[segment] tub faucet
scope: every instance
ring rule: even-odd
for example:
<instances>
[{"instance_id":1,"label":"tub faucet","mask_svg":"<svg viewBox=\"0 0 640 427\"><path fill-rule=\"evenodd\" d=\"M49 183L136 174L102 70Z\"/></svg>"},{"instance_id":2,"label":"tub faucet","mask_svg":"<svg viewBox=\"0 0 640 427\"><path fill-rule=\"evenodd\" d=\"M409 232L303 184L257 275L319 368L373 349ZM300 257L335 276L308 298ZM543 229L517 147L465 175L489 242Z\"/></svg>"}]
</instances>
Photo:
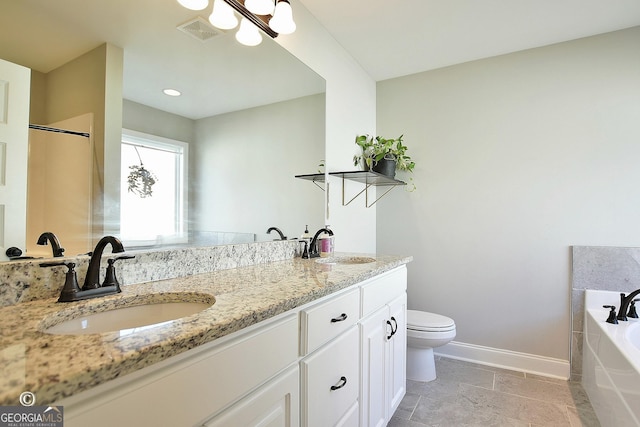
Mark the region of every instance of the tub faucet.
<instances>
[{"instance_id":1,"label":"tub faucet","mask_svg":"<svg viewBox=\"0 0 640 427\"><path fill-rule=\"evenodd\" d=\"M37 245L47 245L48 242L50 242L52 249L53 257L62 257L65 249L61 247L60 243L57 237L54 233L50 232L43 232L39 237L37 241Z\"/></svg>"},{"instance_id":2,"label":"tub faucet","mask_svg":"<svg viewBox=\"0 0 640 427\"><path fill-rule=\"evenodd\" d=\"M82 290L86 290L95 289L100 287L99 278L99 272L102 255L106 245L110 244L112 247L112 252L117 253L124 252L125 250L121 241L117 238L113 236L106 236L100 239L91 255L90 261Z\"/></svg>"},{"instance_id":3,"label":"tub faucet","mask_svg":"<svg viewBox=\"0 0 640 427\"><path fill-rule=\"evenodd\" d=\"M636 296L640 294L640 288L630 293L627 297L624 293L620 293L621 300L620 307L618 312L617 319L623 321L627 321L627 311L631 302L633 301Z\"/></svg>"},{"instance_id":4,"label":"tub faucet","mask_svg":"<svg viewBox=\"0 0 640 427\"><path fill-rule=\"evenodd\" d=\"M319 257L319 252L317 246L317 240L319 235L323 232L324 232L332 236L334 235L333 231L327 228L321 228L316 232L309 245L309 258L312 258Z\"/></svg>"},{"instance_id":5,"label":"tub faucet","mask_svg":"<svg viewBox=\"0 0 640 427\"><path fill-rule=\"evenodd\" d=\"M269 227L266 233L268 234L272 232L270 231L275 231L279 234L280 238L280 240L287 240L287 238L282 232L279 228L275 227Z\"/></svg>"}]
</instances>

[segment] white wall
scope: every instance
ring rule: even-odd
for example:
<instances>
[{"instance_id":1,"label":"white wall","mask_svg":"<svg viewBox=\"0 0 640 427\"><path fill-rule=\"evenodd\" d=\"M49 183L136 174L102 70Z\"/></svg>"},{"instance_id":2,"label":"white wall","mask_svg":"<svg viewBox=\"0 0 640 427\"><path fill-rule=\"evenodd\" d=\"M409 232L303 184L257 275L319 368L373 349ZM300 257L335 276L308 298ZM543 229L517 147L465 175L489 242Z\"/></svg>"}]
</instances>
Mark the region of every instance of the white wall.
<instances>
[{"instance_id":1,"label":"white wall","mask_svg":"<svg viewBox=\"0 0 640 427\"><path fill-rule=\"evenodd\" d=\"M320 94L202 119L196 121L196 138L190 147L192 186L190 193L192 198L193 226L195 231L265 233L271 225L280 228L288 238L298 237L303 233L305 225L309 225L310 230L320 228L323 223L323 192L309 181L293 178L298 174L315 172L324 154L324 117L325 109L324 94Z\"/></svg>"},{"instance_id":2,"label":"white wall","mask_svg":"<svg viewBox=\"0 0 640 427\"><path fill-rule=\"evenodd\" d=\"M455 341L569 360L570 245L638 246L640 236L640 27L627 30L483 60L377 83L378 134L389 136L404 133L409 152L418 163L414 175L418 190L412 193L395 190L378 204L377 243L379 252L412 254L415 260L409 267L409 307L445 314L456 320L458 336Z\"/></svg>"},{"instance_id":3,"label":"white wall","mask_svg":"<svg viewBox=\"0 0 640 427\"><path fill-rule=\"evenodd\" d=\"M326 149L325 158L328 172L354 170L351 158L357 151L354 141L356 134L375 133L375 102L376 90L375 83L354 60L328 33L300 2L292 2L297 29L293 34L279 36L276 41L305 63L326 80ZM376 212L374 208L366 209L362 198L346 207L341 207L341 183L339 179L330 177L329 206L326 210L327 215L326 222L336 234L336 251L376 252L375 228ZM314 187L308 191L318 191Z\"/></svg>"}]
</instances>

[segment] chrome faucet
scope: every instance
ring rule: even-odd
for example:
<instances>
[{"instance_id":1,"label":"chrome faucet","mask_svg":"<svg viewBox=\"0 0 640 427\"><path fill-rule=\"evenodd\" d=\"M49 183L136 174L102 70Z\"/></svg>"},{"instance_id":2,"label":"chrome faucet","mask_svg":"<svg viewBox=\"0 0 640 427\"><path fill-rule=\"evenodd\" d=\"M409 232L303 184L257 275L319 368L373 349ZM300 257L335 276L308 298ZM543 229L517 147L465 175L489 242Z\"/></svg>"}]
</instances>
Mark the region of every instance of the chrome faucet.
<instances>
[{"instance_id":1,"label":"chrome faucet","mask_svg":"<svg viewBox=\"0 0 640 427\"><path fill-rule=\"evenodd\" d=\"M328 234L332 236L334 235L333 231L327 228L321 228L316 232L309 245L309 258L312 258L319 257L319 252L317 247L317 243L318 237L322 232L326 232Z\"/></svg>"},{"instance_id":2,"label":"chrome faucet","mask_svg":"<svg viewBox=\"0 0 640 427\"><path fill-rule=\"evenodd\" d=\"M52 249L53 257L62 257L65 249L61 247L60 243L57 237L54 233L50 232L43 232L39 237L37 241L37 245L47 245L48 242L50 242Z\"/></svg>"},{"instance_id":3,"label":"chrome faucet","mask_svg":"<svg viewBox=\"0 0 640 427\"><path fill-rule=\"evenodd\" d=\"M624 293L620 293L621 300L620 307L618 312L617 319L623 321L627 321L627 311L629 306L636 296L640 294L640 288L630 293L627 297Z\"/></svg>"},{"instance_id":4,"label":"chrome faucet","mask_svg":"<svg viewBox=\"0 0 640 427\"><path fill-rule=\"evenodd\" d=\"M112 253L120 253L125 251L123 244L119 239L113 236L106 236L100 239L91 255L91 257L84 283L82 287L82 291L99 288L100 287L99 278L99 272L102 255L105 248L109 243L112 247Z\"/></svg>"},{"instance_id":5,"label":"chrome faucet","mask_svg":"<svg viewBox=\"0 0 640 427\"><path fill-rule=\"evenodd\" d=\"M279 228L275 227L270 227L267 231L266 233L268 234L272 232L270 231L275 231L279 234L280 238L280 240L287 240L287 238L282 232Z\"/></svg>"}]
</instances>

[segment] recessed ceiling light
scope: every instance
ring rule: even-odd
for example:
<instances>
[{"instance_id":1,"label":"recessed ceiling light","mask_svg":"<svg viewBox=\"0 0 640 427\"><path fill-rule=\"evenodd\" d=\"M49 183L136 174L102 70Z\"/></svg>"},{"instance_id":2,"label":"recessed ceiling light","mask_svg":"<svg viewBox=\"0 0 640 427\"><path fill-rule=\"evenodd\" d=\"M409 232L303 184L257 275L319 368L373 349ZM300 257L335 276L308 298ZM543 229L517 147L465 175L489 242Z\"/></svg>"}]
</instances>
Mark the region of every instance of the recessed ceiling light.
<instances>
[{"instance_id":1,"label":"recessed ceiling light","mask_svg":"<svg viewBox=\"0 0 640 427\"><path fill-rule=\"evenodd\" d=\"M181 95L181 92L177 90L173 89L165 89L164 88L163 93L169 96L173 96L176 97Z\"/></svg>"}]
</instances>

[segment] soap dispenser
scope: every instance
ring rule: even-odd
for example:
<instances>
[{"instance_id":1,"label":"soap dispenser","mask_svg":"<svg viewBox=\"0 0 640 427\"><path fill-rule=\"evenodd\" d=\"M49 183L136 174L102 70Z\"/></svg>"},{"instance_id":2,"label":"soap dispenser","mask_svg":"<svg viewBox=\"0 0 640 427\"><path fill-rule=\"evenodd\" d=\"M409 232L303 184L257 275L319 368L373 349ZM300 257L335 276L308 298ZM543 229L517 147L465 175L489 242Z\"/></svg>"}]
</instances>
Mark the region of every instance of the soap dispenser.
<instances>
[{"instance_id":1,"label":"soap dispenser","mask_svg":"<svg viewBox=\"0 0 640 427\"><path fill-rule=\"evenodd\" d=\"M300 239L305 241L310 242L312 237L308 229L308 225L305 225L305 229L303 233L300 238Z\"/></svg>"}]
</instances>

